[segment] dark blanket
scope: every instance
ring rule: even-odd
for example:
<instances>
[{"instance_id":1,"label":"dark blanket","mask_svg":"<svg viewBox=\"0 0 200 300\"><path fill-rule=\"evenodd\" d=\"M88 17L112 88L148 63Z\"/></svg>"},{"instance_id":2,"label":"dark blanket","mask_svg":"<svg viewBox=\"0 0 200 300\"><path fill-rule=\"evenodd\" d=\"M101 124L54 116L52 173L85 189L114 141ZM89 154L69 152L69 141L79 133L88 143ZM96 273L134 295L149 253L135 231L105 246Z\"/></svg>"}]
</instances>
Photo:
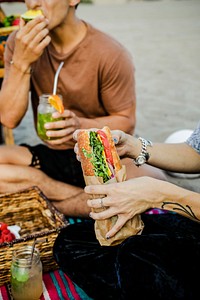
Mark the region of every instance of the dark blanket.
<instances>
[{"instance_id":1,"label":"dark blanket","mask_svg":"<svg viewBox=\"0 0 200 300\"><path fill-rule=\"evenodd\" d=\"M142 215L145 227L141 235L133 236L125 240L121 245L108 247L109 246L100 246L95 237L93 221L89 222L71 225L62 231L55 242L54 249L54 255L61 269L91 297L96 300L117 299L164 299L169 300L182 299L186 300L199 299L199 278L198 274L200 269L200 224L189 219L176 214L170 214L152 215Z\"/></svg>"}]
</instances>

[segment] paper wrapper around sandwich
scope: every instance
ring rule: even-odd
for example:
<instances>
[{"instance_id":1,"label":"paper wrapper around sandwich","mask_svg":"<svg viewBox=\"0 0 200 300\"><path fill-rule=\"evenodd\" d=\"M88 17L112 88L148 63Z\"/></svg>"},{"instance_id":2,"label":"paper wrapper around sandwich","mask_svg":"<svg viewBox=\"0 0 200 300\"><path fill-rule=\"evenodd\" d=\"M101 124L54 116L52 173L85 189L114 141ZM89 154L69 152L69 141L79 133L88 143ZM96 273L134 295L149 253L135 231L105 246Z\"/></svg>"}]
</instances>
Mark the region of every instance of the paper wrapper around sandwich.
<instances>
[{"instance_id":1,"label":"paper wrapper around sandwich","mask_svg":"<svg viewBox=\"0 0 200 300\"><path fill-rule=\"evenodd\" d=\"M105 246L113 246L119 244L125 240L127 238L133 235L141 234L144 227L144 225L141 219L140 215L137 215L127 222L115 236L109 239L105 238L106 234L113 226L116 222L117 220L117 216L115 216L105 220L96 220L95 223L95 231L96 237L100 244L100 245ZM109 183L125 181L126 177L126 170L124 164L121 169L117 172L114 179L110 180L105 183L103 183L101 178L100 177L90 176L84 176L86 185L109 184ZM100 212L106 209L107 208L97 208L92 210L95 212ZM100 198L105 196L103 195L95 195L91 197L94 198Z\"/></svg>"}]
</instances>

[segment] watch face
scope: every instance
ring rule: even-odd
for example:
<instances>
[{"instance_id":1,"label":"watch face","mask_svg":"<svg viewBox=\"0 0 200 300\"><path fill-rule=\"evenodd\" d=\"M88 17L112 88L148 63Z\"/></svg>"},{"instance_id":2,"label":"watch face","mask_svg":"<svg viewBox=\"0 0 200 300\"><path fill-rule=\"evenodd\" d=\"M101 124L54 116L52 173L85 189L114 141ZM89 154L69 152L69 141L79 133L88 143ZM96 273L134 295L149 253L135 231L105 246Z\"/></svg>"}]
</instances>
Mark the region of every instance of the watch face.
<instances>
[{"instance_id":1,"label":"watch face","mask_svg":"<svg viewBox=\"0 0 200 300\"><path fill-rule=\"evenodd\" d=\"M145 157L143 156L138 156L137 159L137 164L140 165L144 164L146 161Z\"/></svg>"}]
</instances>

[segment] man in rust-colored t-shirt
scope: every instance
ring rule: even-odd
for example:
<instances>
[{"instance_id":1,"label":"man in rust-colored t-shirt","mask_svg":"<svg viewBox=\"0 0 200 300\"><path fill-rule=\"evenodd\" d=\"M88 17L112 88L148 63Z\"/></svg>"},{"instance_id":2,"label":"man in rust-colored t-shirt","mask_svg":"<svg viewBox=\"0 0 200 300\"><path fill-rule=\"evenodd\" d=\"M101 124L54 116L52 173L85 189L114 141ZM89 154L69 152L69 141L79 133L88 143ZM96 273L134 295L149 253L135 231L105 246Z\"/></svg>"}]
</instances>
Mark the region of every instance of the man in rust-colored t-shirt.
<instances>
[{"instance_id":1,"label":"man in rust-colored t-shirt","mask_svg":"<svg viewBox=\"0 0 200 300\"><path fill-rule=\"evenodd\" d=\"M54 76L59 65L63 60L64 64L59 75L57 89L57 93L62 95L65 108L75 113L78 118L85 118L79 120L80 128L89 128L94 125L100 127L106 124L114 128L120 127L127 132L132 133L135 125L135 93L134 68L131 56L125 48L111 37L105 34L84 22L84 27L86 31L83 39L68 52L60 54L51 43L45 48L42 54L37 61L31 64L32 73L31 76L31 90L32 94L31 99L33 106L35 121L37 120L37 108L40 94L50 94L53 92ZM6 55L6 66L10 68L9 62L12 60L16 35L16 32L9 37ZM69 148L73 148L75 141L69 140L63 147L64 149ZM97 118L103 118L105 119L93 121Z\"/></svg>"},{"instance_id":2,"label":"man in rust-colored t-shirt","mask_svg":"<svg viewBox=\"0 0 200 300\"><path fill-rule=\"evenodd\" d=\"M89 210L86 204L87 196L83 193L84 181L80 164L76 159L74 151L74 142L72 136L76 129L91 128L101 128L106 125L113 129L120 129L132 134L135 128L135 110L136 106L134 68L131 56L123 46L111 37L76 17L76 8L80 1L52 0L51 2L43 1L41 7L30 7L29 1L25 1L28 9L40 9L44 15L26 23L22 20L18 31L11 34L7 42L5 53L5 75L0 96L1 123L11 128L15 128L20 122L27 111L30 91L35 125L37 121L37 109L40 94L53 93L54 76L61 62L65 62L58 77L57 94L62 94L64 106L63 121L48 123L47 140L41 141L40 145L32 146L24 145L8 147L3 145L0 150L0 193L17 191L32 186L38 186L60 211L72 216L83 216L88 215ZM143 167L139 169L130 160L124 162L127 166L128 177L137 176L143 174ZM61 117L57 111L53 117ZM48 140L50 136L57 139Z\"/></svg>"}]
</instances>

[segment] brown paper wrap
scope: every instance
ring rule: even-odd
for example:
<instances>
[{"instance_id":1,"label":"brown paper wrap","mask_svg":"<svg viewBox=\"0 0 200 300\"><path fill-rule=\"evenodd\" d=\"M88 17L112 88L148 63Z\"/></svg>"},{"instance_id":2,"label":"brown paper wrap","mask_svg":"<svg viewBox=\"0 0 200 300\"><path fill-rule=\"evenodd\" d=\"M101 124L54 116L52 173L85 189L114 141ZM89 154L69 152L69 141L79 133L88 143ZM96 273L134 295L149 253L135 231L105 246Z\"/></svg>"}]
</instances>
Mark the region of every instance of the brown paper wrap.
<instances>
[{"instance_id":1,"label":"brown paper wrap","mask_svg":"<svg viewBox=\"0 0 200 300\"><path fill-rule=\"evenodd\" d=\"M106 234L113 226L116 222L117 220L117 216L114 216L108 219L104 220L96 220L95 223L95 227L94 225L96 237L100 244L100 245L105 246L113 246L119 244L132 235L141 234L144 227L144 225L141 219L140 215L137 215L134 217L125 224L116 234L116 235L109 239L105 238ZM105 183L106 184L112 183L115 182L121 182L125 180L126 178L126 170L124 164L121 169L117 172L115 178ZM84 176L86 185L92 185L103 184L102 180L103 179L98 177L92 176ZM100 212L104 210L106 210L106 208L97 208L95 209L91 209L95 212ZM92 198L99 198L104 197L104 195L93 195Z\"/></svg>"}]
</instances>

